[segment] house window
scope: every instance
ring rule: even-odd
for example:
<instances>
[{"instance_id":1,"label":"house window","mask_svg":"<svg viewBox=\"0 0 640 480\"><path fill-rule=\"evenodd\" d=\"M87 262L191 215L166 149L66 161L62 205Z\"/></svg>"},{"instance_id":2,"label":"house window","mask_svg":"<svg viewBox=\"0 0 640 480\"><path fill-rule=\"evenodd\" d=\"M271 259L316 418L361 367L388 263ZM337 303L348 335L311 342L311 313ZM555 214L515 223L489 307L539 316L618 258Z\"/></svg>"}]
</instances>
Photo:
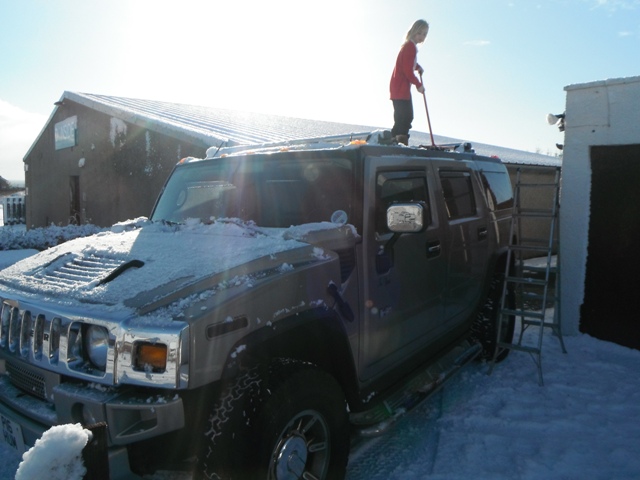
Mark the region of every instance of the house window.
<instances>
[{"instance_id":1,"label":"house window","mask_svg":"<svg viewBox=\"0 0 640 480\"><path fill-rule=\"evenodd\" d=\"M77 116L73 116L59 122L54 125L54 136L55 150L59 150L75 146L77 142Z\"/></svg>"}]
</instances>

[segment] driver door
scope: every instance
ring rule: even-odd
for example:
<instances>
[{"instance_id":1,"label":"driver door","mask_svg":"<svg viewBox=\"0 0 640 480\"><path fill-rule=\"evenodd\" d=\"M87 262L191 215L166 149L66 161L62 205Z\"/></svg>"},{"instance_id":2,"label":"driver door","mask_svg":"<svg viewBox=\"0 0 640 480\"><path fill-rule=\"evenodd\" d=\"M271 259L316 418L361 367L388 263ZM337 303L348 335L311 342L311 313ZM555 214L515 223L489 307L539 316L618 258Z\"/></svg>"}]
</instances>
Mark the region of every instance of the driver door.
<instances>
[{"instance_id":1,"label":"driver door","mask_svg":"<svg viewBox=\"0 0 640 480\"><path fill-rule=\"evenodd\" d=\"M367 192L369 199L364 202L371 207L366 215L364 243L366 276L364 315L361 356L363 381L369 380L385 372L424 349L441 335L444 307L443 298L446 281L446 268L443 236L435 204L430 169L424 162L417 161L412 165L404 158L402 168L396 167L389 168L390 161L385 157L383 166L380 158L368 158L366 164ZM421 202L425 208L427 228L423 232L402 234L394 238L386 226L386 210L389 205L397 203Z\"/></svg>"}]
</instances>

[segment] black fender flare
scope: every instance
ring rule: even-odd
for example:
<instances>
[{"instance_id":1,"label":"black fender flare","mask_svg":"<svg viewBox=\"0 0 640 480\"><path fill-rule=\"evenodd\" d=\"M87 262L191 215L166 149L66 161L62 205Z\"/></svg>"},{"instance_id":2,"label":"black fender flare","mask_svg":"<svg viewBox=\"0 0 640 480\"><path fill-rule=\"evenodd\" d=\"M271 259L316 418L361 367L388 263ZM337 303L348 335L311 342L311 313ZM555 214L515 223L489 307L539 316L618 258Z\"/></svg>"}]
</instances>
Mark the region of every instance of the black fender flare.
<instances>
[{"instance_id":1,"label":"black fender flare","mask_svg":"<svg viewBox=\"0 0 640 480\"><path fill-rule=\"evenodd\" d=\"M254 331L237 342L231 350L232 354L226 360L222 378L223 381L236 376L241 371L257 364L266 366L276 359L287 358L311 363L331 374L341 386L347 400L351 405L357 398L357 376L353 353L349 341L347 333L340 315L336 311L325 306L321 306L297 313Z\"/></svg>"}]
</instances>

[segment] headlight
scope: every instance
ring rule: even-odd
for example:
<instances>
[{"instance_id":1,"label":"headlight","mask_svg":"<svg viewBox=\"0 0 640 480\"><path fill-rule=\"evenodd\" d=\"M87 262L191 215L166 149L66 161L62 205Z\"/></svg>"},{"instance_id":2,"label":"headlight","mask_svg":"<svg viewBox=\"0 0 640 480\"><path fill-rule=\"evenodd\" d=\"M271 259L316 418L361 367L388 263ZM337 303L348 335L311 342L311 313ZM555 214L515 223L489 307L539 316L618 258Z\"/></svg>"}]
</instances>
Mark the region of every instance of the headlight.
<instances>
[{"instance_id":1,"label":"headlight","mask_svg":"<svg viewBox=\"0 0 640 480\"><path fill-rule=\"evenodd\" d=\"M106 328L92 324L87 330L86 335L86 348L88 357L94 366L103 371L105 371L109 344L109 334Z\"/></svg>"}]
</instances>

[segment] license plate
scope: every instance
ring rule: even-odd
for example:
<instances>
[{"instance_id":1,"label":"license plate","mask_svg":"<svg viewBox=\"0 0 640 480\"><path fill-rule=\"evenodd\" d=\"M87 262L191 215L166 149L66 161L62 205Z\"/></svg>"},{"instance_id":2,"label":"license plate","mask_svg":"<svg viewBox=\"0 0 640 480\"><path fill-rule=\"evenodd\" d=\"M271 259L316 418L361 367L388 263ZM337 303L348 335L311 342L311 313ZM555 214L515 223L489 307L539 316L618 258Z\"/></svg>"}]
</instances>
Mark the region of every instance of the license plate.
<instances>
[{"instance_id":1,"label":"license plate","mask_svg":"<svg viewBox=\"0 0 640 480\"><path fill-rule=\"evenodd\" d=\"M0 415L0 419L2 423L2 437L0 437L0 442L3 442L21 453L24 453L25 449L21 426L3 415Z\"/></svg>"}]
</instances>

